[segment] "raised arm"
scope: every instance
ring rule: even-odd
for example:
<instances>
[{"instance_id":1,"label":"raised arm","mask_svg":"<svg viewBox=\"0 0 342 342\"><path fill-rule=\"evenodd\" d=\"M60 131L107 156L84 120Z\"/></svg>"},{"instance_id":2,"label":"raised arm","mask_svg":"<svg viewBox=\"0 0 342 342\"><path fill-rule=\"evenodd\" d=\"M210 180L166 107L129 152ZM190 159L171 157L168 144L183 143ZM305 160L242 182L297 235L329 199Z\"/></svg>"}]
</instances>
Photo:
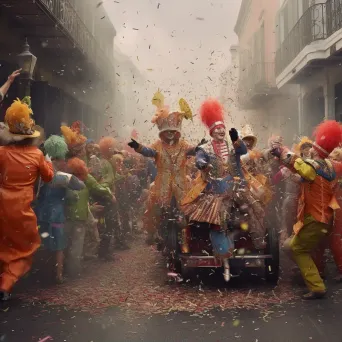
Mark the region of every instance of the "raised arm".
<instances>
[{"instance_id":1,"label":"raised arm","mask_svg":"<svg viewBox=\"0 0 342 342\"><path fill-rule=\"evenodd\" d=\"M137 153L139 153L145 157L155 158L157 154L157 152L155 149L144 146L140 144L136 141L133 139L131 139L131 142L127 145L134 149Z\"/></svg>"},{"instance_id":2,"label":"raised arm","mask_svg":"<svg viewBox=\"0 0 342 342\"><path fill-rule=\"evenodd\" d=\"M54 188L67 188L71 190L75 190L79 191L85 188L85 184L75 176L70 174L58 171L50 183L50 186Z\"/></svg>"},{"instance_id":3,"label":"raised arm","mask_svg":"<svg viewBox=\"0 0 342 342\"><path fill-rule=\"evenodd\" d=\"M300 176L305 180L309 181L313 181L316 177L316 171L313 166L312 166L297 155L291 152L286 149L276 148L277 149L272 149L271 152L274 156L278 157L282 163L292 171L296 173Z\"/></svg>"},{"instance_id":4,"label":"raised arm","mask_svg":"<svg viewBox=\"0 0 342 342\"><path fill-rule=\"evenodd\" d=\"M0 88L0 102L2 102L8 91L10 87L14 81L16 77L20 75L21 69L14 71L8 78L8 79Z\"/></svg>"}]
</instances>

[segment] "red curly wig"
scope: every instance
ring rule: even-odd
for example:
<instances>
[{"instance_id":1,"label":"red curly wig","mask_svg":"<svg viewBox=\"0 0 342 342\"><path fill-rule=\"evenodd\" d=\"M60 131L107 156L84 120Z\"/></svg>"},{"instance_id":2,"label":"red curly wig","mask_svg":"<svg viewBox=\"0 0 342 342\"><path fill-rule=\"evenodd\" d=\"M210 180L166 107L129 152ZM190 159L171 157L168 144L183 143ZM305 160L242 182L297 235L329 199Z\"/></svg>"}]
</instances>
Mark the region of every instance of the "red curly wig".
<instances>
[{"instance_id":1,"label":"red curly wig","mask_svg":"<svg viewBox=\"0 0 342 342\"><path fill-rule=\"evenodd\" d=\"M89 172L87 167L84 161L78 158L74 157L74 158L69 159L67 163L67 170L72 174L78 178L83 181L86 180L87 177Z\"/></svg>"},{"instance_id":2,"label":"red curly wig","mask_svg":"<svg viewBox=\"0 0 342 342\"><path fill-rule=\"evenodd\" d=\"M314 132L315 141L313 146L318 153L322 158L327 158L330 153L337 147L341 144L342 140L342 125L338 122L334 120L328 120L319 124L316 128Z\"/></svg>"}]
</instances>

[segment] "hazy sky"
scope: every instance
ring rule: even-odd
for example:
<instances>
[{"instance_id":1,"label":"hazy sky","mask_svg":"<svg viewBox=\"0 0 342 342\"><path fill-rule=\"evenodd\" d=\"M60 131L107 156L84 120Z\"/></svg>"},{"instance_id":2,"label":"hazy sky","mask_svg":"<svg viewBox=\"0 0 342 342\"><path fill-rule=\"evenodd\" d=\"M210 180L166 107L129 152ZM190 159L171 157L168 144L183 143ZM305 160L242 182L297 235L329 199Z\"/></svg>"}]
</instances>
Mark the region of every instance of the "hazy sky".
<instances>
[{"instance_id":1,"label":"hazy sky","mask_svg":"<svg viewBox=\"0 0 342 342\"><path fill-rule=\"evenodd\" d=\"M219 96L220 92L219 76L230 63L229 47L237 42L237 38L233 30L242 0L108 0L103 3L117 31L115 45L125 54L129 57L145 78L144 84L139 86L137 93L142 111L140 121L148 119L152 116L154 109L150 101L154 92L160 87L165 93L166 103L174 106L180 97L184 97L192 106L195 113L202 100L208 96Z\"/></svg>"}]
</instances>

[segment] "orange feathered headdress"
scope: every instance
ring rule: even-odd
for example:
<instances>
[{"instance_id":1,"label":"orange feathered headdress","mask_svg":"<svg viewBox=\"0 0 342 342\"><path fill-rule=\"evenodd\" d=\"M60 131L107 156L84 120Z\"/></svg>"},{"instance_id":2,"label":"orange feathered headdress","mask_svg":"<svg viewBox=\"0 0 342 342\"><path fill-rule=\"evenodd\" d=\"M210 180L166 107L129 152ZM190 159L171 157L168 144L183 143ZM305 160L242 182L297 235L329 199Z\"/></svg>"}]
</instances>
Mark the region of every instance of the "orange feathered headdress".
<instances>
[{"instance_id":1,"label":"orange feathered headdress","mask_svg":"<svg viewBox=\"0 0 342 342\"><path fill-rule=\"evenodd\" d=\"M21 101L17 98L12 104L6 111L5 118L4 117L5 122L8 126L9 132L16 135L20 135L29 138L35 138L40 136L40 132L34 129L35 122L31 117L32 113L31 109L26 102Z\"/></svg>"},{"instance_id":2,"label":"orange feathered headdress","mask_svg":"<svg viewBox=\"0 0 342 342\"><path fill-rule=\"evenodd\" d=\"M200 117L203 124L207 126L211 135L214 130L215 129L219 127L225 127L224 120L224 110L222 105L218 100L213 98L209 98L203 102L200 108Z\"/></svg>"},{"instance_id":3,"label":"orange feathered headdress","mask_svg":"<svg viewBox=\"0 0 342 342\"><path fill-rule=\"evenodd\" d=\"M114 149L116 144L116 140L112 137L103 137L99 142L99 146L101 154L105 157L109 157L112 155L113 155L113 149ZM110 151L111 149L112 151Z\"/></svg>"},{"instance_id":4,"label":"orange feathered headdress","mask_svg":"<svg viewBox=\"0 0 342 342\"><path fill-rule=\"evenodd\" d=\"M342 140L342 127L340 123L334 120L328 120L323 122L317 126L314 132L315 141L313 144L313 146L318 153L322 158L327 158L332 151L341 144Z\"/></svg>"},{"instance_id":5,"label":"orange feathered headdress","mask_svg":"<svg viewBox=\"0 0 342 342\"><path fill-rule=\"evenodd\" d=\"M84 161L78 158L74 157L74 158L69 159L67 163L67 170L72 174L79 178L79 179L83 181L86 180L87 177L89 172L87 167Z\"/></svg>"},{"instance_id":6,"label":"orange feathered headdress","mask_svg":"<svg viewBox=\"0 0 342 342\"><path fill-rule=\"evenodd\" d=\"M69 148L73 148L84 145L86 143L87 139L85 136L79 133L78 133L69 127L67 126L61 126L61 131L67 144Z\"/></svg>"}]
</instances>

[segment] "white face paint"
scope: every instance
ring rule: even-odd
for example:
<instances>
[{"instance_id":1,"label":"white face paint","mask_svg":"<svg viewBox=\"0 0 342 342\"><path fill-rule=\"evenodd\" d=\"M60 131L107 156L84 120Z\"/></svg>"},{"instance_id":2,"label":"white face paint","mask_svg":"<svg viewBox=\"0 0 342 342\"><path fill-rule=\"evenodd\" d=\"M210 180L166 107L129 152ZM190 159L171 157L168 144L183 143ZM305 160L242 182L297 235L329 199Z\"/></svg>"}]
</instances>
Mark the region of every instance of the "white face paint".
<instances>
[{"instance_id":1,"label":"white face paint","mask_svg":"<svg viewBox=\"0 0 342 342\"><path fill-rule=\"evenodd\" d=\"M215 141L219 142L223 142L225 140L226 136L226 130L223 126L217 128L212 132L212 136Z\"/></svg>"}]
</instances>

